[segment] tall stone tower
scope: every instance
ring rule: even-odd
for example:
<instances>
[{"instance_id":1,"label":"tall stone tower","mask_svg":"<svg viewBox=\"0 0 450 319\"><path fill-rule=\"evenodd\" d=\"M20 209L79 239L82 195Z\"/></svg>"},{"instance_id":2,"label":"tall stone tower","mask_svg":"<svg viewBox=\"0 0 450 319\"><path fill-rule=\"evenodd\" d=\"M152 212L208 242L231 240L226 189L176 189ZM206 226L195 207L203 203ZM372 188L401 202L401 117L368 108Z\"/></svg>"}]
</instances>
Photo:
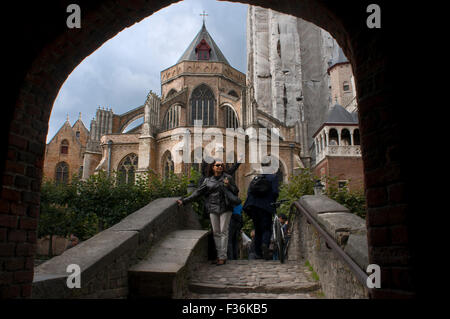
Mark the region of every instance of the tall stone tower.
<instances>
[{"instance_id":1,"label":"tall stone tower","mask_svg":"<svg viewBox=\"0 0 450 319\"><path fill-rule=\"evenodd\" d=\"M267 113L288 127L295 127L295 141L301 144L301 158L305 165L309 167L310 157L315 154L311 150L313 143L312 136L324 120L324 115L331 104L330 79L327 71L329 62L338 52L338 45L329 33L310 23L298 18L271 10L253 6L249 6L247 20L247 53L248 57L247 84L249 89L248 104L251 109L250 115L258 113ZM256 116L247 116L247 122L255 121Z\"/></svg>"}]
</instances>

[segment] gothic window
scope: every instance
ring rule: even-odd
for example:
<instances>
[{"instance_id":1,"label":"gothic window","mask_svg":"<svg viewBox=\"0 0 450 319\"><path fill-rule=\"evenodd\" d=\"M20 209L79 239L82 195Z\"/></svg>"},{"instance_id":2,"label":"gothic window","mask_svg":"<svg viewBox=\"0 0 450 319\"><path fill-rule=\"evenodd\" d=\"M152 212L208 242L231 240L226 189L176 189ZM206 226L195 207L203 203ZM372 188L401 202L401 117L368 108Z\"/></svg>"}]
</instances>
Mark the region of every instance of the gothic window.
<instances>
[{"instance_id":1,"label":"gothic window","mask_svg":"<svg viewBox=\"0 0 450 319\"><path fill-rule=\"evenodd\" d=\"M121 184L134 184L135 180L135 174L138 164L138 157L136 154L132 153L123 158L118 167L118 183Z\"/></svg>"},{"instance_id":2,"label":"gothic window","mask_svg":"<svg viewBox=\"0 0 450 319\"><path fill-rule=\"evenodd\" d=\"M349 91L350 89L349 83L348 81L344 81L343 84L343 90L345 91Z\"/></svg>"},{"instance_id":3,"label":"gothic window","mask_svg":"<svg viewBox=\"0 0 450 319\"><path fill-rule=\"evenodd\" d=\"M332 128L329 132L329 145L338 145L338 133L336 129Z\"/></svg>"},{"instance_id":4,"label":"gothic window","mask_svg":"<svg viewBox=\"0 0 450 319\"><path fill-rule=\"evenodd\" d=\"M197 44L196 51L198 60L209 60L210 58L210 54L211 48L205 40L206 39L202 39L198 45Z\"/></svg>"},{"instance_id":5,"label":"gothic window","mask_svg":"<svg viewBox=\"0 0 450 319\"><path fill-rule=\"evenodd\" d=\"M79 138L80 136L80 131L76 131L76 137Z\"/></svg>"},{"instance_id":6,"label":"gothic window","mask_svg":"<svg viewBox=\"0 0 450 319\"><path fill-rule=\"evenodd\" d=\"M239 98L239 95L235 92L237 91L232 90L228 92L228 95L235 96L233 97Z\"/></svg>"},{"instance_id":7,"label":"gothic window","mask_svg":"<svg viewBox=\"0 0 450 319\"><path fill-rule=\"evenodd\" d=\"M178 92L174 89L171 89L166 96L166 98L168 98L176 94Z\"/></svg>"},{"instance_id":8,"label":"gothic window","mask_svg":"<svg viewBox=\"0 0 450 319\"><path fill-rule=\"evenodd\" d=\"M166 130L171 129L178 126L179 124L180 113L181 109L180 105L174 105L170 106L166 113L164 118L162 128L163 126L163 130Z\"/></svg>"},{"instance_id":9,"label":"gothic window","mask_svg":"<svg viewBox=\"0 0 450 319\"><path fill-rule=\"evenodd\" d=\"M239 127L239 125L235 111L229 106L225 106L224 110L225 116L225 120L226 128L233 128L235 129Z\"/></svg>"},{"instance_id":10,"label":"gothic window","mask_svg":"<svg viewBox=\"0 0 450 319\"><path fill-rule=\"evenodd\" d=\"M62 154L68 154L69 143L68 142L65 138L61 143L60 152Z\"/></svg>"},{"instance_id":11,"label":"gothic window","mask_svg":"<svg viewBox=\"0 0 450 319\"><path fill-rule=\"evenodd\" d=\"M163 176L164 178L168 178L170 175L170 174L174 172L174 163L172 159L170 151L167 151L164 155L162 161L163 172Z\"/></svg>"},{"instance_id":12,"label":"gothic window","mask_svg":"<svg viewBox=\"0 0 450 319\"><path fill-rule=\"evenodd\" d=\"M350 133L348 129L343 129L341 133L341 144L344 145L350 145L351 143Z\"/></svg>"},{"instance_id":13,"label":"gothic window","mask_svg":"<svg viewBox=\"0 0 450 319\"><path fill-rule=\"evenodd\" d=\"M58 185L59 184L61 183L66 184L68 180L69 168L68 164L64 162L60 162L56 165L55 174L55 181Z\"/></svg>"},{"instance_id":14,"label":"gothic window","mask_svg":"<svg viewBox=\"0 0 450 319\"><path fill-rule=\"evenodd\" d=\"M195 120L202 120L202 126L210 126L215 125L215 121L214 110L215 100L214 95L211 89L207 85L202 84L195 89L192 94L191 99L191 124L193 125Z\"/></svg>"}]
</instances>

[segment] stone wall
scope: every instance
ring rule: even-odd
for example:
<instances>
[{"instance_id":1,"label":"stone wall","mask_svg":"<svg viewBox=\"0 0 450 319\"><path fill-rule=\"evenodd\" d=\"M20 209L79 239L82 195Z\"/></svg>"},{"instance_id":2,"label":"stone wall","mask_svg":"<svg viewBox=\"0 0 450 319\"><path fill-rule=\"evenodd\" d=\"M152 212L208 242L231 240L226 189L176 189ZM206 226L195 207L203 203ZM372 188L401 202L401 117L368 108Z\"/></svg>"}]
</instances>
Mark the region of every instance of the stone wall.
<instances>
[{"instance_id":1,"label":"stone wall","mask_svg":"<svg viewBox=\"0 0 450 319\"><path fill-rule=\"evenodd\" d=\"M145 257L153 246L169 232L179 229L201 229L196 215L190 206L179 208L176 204L176 198L162 198L156 200L125 218L121 222L68 250L61 255L53 258L35 268L32 298L128 298L128 268L137 263ZM80 266L81 272L81 288L67 289L66 281L69 274L66 270L69 264L76 264Z\"/></svg>"},{"instance_id":2,"label":"stone wall","mask_svg":"<svg viewBox=\"0 0 450 319\"><path fill-rule=\"evenodd\" d=\"M308 222L304 214L299 212L294 222L294 231L289 248L289 260L295 260L301 263L309 262L319 277L322 289L326 297L331 299L368 298L368 289L360 283L355 275L341 258L329 248L324 239L312 224ZM348 209L334 201L324 196L307 195L300 198L299 202L313 217L320 225L356 263L365 273L368 263L368 258L367 232L364 219L350 213Z\"/></svg>"}]
</instances>

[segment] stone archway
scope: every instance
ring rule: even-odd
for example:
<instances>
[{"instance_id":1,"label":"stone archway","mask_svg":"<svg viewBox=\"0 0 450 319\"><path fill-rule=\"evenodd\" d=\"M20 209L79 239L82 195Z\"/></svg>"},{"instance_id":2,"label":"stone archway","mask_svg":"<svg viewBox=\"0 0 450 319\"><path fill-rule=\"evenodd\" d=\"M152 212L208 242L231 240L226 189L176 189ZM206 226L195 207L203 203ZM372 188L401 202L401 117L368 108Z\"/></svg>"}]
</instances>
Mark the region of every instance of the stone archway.
<instances>
[{"instance_id":1,"label":"stone archway","mask_svg":"<svg viewBox=\"0 0 450 319\"><path fill-rule=\"evenodd\" d=\"M0 297L30 297L33 274L33 257L35 248L45 141L52 106L60 88L72 70L87 56L119 32L175 1L148 2L143 0L131 1L124 0L78 1L83 10L82 29L68 29L64 22L65 11L70 1L61 0L49 2L32 2L24 11L20 4L10 4L9 12L18 13L20 19L13 15L5 18L10 30L17 30L12 34L7 34L4 39L10 48L5 69L9 79L2 102L7 105L1 119L0 138L4 151L0 159L0 168L2 173L0 207L0 248L3 270L0 279ZM351 62L354 72L358 98L361 148L364 164L365 183L368 211L367 219L370 262L380 265L383 269L382 288L374 291L373 298L414 296L416 292L414 284L418 279L414 268L418 248L414 242L416 230L409 221L415 218L407 194L411 184L407 158L404 154L408 140L405 120L401 115L408 112L406 103L394 103L394 80L397 69L391 66L401 64L403 57L389 52L409 52L394 42L396 34L366 28L366 5L319 0L305 0L296 2L259 0L243 0L239 2L257 5L300 17L312 22L331 33ZM399 275L398 280L393 279L395 274Z\"/></svg>"}]
</instances>

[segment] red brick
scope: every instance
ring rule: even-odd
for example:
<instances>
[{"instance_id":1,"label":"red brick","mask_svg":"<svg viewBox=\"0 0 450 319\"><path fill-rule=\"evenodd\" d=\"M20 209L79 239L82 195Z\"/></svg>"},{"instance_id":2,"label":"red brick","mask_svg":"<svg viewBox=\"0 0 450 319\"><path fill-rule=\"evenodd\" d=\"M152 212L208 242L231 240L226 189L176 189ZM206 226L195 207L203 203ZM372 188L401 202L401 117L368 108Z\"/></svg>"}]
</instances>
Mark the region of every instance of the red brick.
<instances>
[{"instance_id":1,"label":"red brick","mask_svg":"<svg viewBox=\"0 0 450 319\"><path fill-rule=\"evenodd\" d=\"M0 226L10 228L16 228L17 226L17 221L18 217L17 216L2 214L0 214Z\"/></svg>"},{"instance_id":2,"label":"red brick","mask_svg":"<svg viewBox=\"0 0 450 319\"><path fill-rule=\"evenodd\" d=\"M16 258L15 258L7 260L5 266L7 271L22 270L24 269L24 258L22 257L18 257Z\"/></svg>"},{"instance_id":3,"label":"red brick","mask_svg":"<svg viewBox=\"0 0 450 319\"><path fill-rule=\"evenodd\" d=\"M32 295L32 285L30 284L26 285L22 285L21 289L22 293L21 292L22 297L26 298L30 298Z\"/></svg>"},{"instance_id":4,"label":"red brick","mask_svg":"<svg viewBox=\"0 0 450 319\"><path fill-rule=\"evenodd\" d=\"M27 146L27 140L24 139L24 138L11 134L9 136L9 145L14 146L16 146L20 148L21 149L25 150Z\"/></svg>"},{"instance_id":5,"label":"red brick","mask_svg":"<svg viewBox=\"0 0 450 319\"><path fill-rule=\"evenodd\" d=\"M13 272L9 272L3 271L1 272L0 273L0 286L4 285L8 285L12 283L13 281Z\"/></svg>"},{"instance_id":6,"label":"red brick","mask_svg":"<svg viewBox=\"0 0 450 319\"><path fill-rule=\"evenodd\" d=\"M0 242L6 242L7 234L7 229L5 228L0 228Z\"/></svg>"},{"instance_id":7,"label":"red brick","mask_svg":"<svg viewBox=\"0 0 450 319\"><path fill-rule=\"evenodd\" d=\"M11 213L15 215L22 216L26 214L26 206L22 204L12 203L11 206Z\"/></svg>"},{"instance_id":8,"label":"red brick","mask_svg":"<svg viewBox=\"0 0 450 319\"><path fill-rule=\"evenodd\" d=\"M6 172L10 172L18 174L24 174L25 172L25 166L22 164L18 163L14 161L7 160L6 163L5 170Z\"/></svg>"},{"instance_id":9,"label":"red brick","mask_svg":"<svg viewBox=\"0 0 450 319\"><path fill-rule=\"evenodd\" d=\"M27 243L19 243L21 244L17 244L16 253L17 256L33 256L36 250L36 246L35 244Z\"/></svg>"},{"instance_id":10,"label":"red brick","mask_svg":"<svg viewBox=\"0 0 450 319\"><path fill-rule=\"evenodd\" d=\"M10 175L3 175L3 185L6 186L13 186L14 182L14 177Z\"/></svg>"},{"instance_id":11,"label":"red brick","mask_svg":"<svg viewBox=\"0 0 450 319\"><path fill-rule=\"evenodd\" d=\"M368 209L367 214L367 218L368 226L383 226L387 224L389 219L389 208L385 207L380 207L382 208L372 208Z\"/></svg>"},{"instance_id":12,"label":"red brick","mask_svg":"<svg viewBox=\"0 0 450 319\"><path fill-rule=\"evenodd\" d=\"M21 195L20 191L10 189L6 188L3 187L1 194L1 197L4 199L16 202L20 201L21 197Z\"/></svg>"},{"instance_id":13,"label":"red brick","mask_svg":"<svg viewBox=\"0 0 450 319\"><path fill-rule=\"evenodd\" d=\"M372 227L368 229L368 244L371 246L387 246L390 244L389 229L385 227Z\"/></svg>"},{"instance_id":14,"label":"red brick","mask_svg":"<svg viewBox=\"0 0 450 319\"><path fill-rule=\"evenodd\" d=\"M25 242L27 238L27 234L25 230L10 230L8 234L8 241L11 242Z\"/></svg>"},{"instance_id":15,"label":"red brick","mask_svg":"<svg viewBox=\"0 0 450 319\"><path fill-rule=\"evenodd\" d=\"M37 232L35 231L28 231L27 234L27 242L34 244L37 242Z\"/></svg>"},{"instance_id":16,"label":"red brick","mask_svg":"<svg viewBox=\"0 0 450 319\"><path fill-rule=\"evenodd\" d=\"M410 269L406 268L393 268L392 271L392 288L396 289L407 290L413 290L413 284L412 275Z\"/></svg>"},{"instance_id":17,"label":"red brick","mask_svg":"<svg viewBox=\"0 0 450 319\"><path fill-rule=\"evenodd\" d=\"M14 150L10 150L12 149L8 150L7 158L10 160L15 161L17 156L17 152Z\"/></svg>"},{"instance_id":18,"label":"red brick","mask_svg":"<svg viewBox=\"0 0 450 319\"><path fill-rule=\"evenodd\" d=\"M10 206L9 201L2 199L0 199L0 212L5 213L9 213Z\"/></svg>"},{"instance_id":19,"label":"red brick","mask_svg":"<svg viewBox=\"0 0 450 319\"><path fill-rule=\"evenodd\" d=\"M398 224L402 224L406 222L407 218L407 206L405 205L400 205L398 206L393 206L389 207L389 224L393 225Z\"/></svg>"},{"instance_id":20,"label":"red brick","mask_svg":"<svg viewBox=\"0 0 450 319\"><path fill-rule=\"evenodd\" d=\"M38 218L39 216L39 206L37 205L30 205L29 204L28 209L27 215L30 217Z\"/></svg>"},{"instance_id":21,"label":"red brick","mask_svg":"<svg viewBox=\"0 0 450 319\"><path fill-rule=\"evenodd\" d=\"M376 207L383 206L387 204L387 193L385 188L381 187L379 188L375 188L367 189L366 192L366 201L369 208L372 207Z\"/></svg>"},{"instance_id":22,"label":"red brick","mask_svg":"<svg viewBox=\"0 0 450 319\"><path fill-rule=\"evenodd\" d=\"M408 230L406 226L393 226L390 228L392 244L397 245L408 244Z\"/></svg>"},{"instance_id":23,"label":"red brick","mask_svg":"<svg viewBox=\"0 0 450 319\"><path fill-rule=\"evenodd\" d=\"M0 299L9 299L16 298L20 297L20 286L6 286L4 287L0 287Z\"/></svg>"},{"instance_id":24,"label":"red brick","mask_svg":"<svg viewBox=\"0 0 450 319\"><path fill-rule=\"evenodd\" d=\"M31 230L36 230L37 228L37 219L33 218L22 217L20 218L19 227L20 229Z\"/></svg>"},{"instance_id":25,"label":"red brick","mask_svg":"<svg viewBox=\"0 0 450 319\"><path fill-rule=\"evenodd\" d=\"M27 270L33 270L34 268L34 257L27 257L25 260L25 262L24 269Z\"/></svg>"},{"instance_id":26,"label":"red brick","mask_svg":"<svg viewBox=\"0 0 450 319\"><path fill-rule=\"evenodd\" d=\"M0 243L0 257L7 257L14 256L15 254L16 243L11 243L7 242L8 243Z\"/></svg>"},{"instance_id":27,"label":"red brick","mask_svg":"<svg viewBox=\"0 0 450 319\"><path fill-rule=\"evenodd\" d=\"M34 272L29 270L27 271L16 271L14 274L14 282L17 283L31 283L33 279Z\"/></svg>"},{"instance_id":28,"label":"red brick","mask_svg":"<svg viewBox=\"0 0 450 319\"><path fill-rule=\"evenodd\" d=\"M391 204L395 204L402 203L406 201L405 194L405 186L402 182L401 184L397 184L393 185L388 188L389 202Z\"/></svg>"}]
</instances>

